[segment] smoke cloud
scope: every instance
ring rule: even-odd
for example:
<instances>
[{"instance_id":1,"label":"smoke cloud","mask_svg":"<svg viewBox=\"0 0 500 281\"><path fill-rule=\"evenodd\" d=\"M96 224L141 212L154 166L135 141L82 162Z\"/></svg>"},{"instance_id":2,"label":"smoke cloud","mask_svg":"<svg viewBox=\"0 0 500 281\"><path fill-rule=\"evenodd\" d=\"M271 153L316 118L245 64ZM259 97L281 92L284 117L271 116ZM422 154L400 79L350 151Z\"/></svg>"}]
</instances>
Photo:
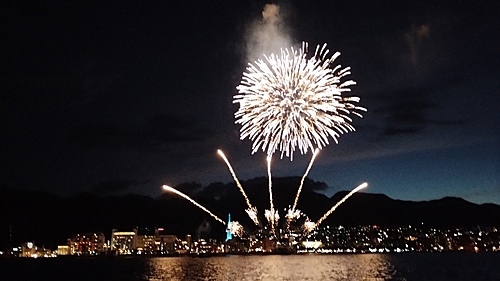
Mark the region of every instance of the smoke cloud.
<instances>
[{"instance_id":1,"label":"smoke cloud","mask_svg":"<svg viewBox=\"0 0 500 281\"><path fill-rule=\"evenodd\" d=\"M277 4L266 4L263 9L262 14L262 18L251 25L247 33L246 39L247 61L254 61L262 57L263 54L279 53L281 48L287 48L292 46L288 28L286 27L284 19L283 12Z\"/></svg>"},{"instance_id":2,"label":"smoke cloud","mask_svg":"<svg viewBox=\"0 0 500 281\"><path fill-rule=\"evenodd\" d=\"M424 24L416 27L413 27L409 32L405 33L405 38L409 47L410 51L410 59L413 65L417 66L419 59L419 52L422 45L427 37L429 37L430 30L429 25Z\"/></svg>"}]
</instances>

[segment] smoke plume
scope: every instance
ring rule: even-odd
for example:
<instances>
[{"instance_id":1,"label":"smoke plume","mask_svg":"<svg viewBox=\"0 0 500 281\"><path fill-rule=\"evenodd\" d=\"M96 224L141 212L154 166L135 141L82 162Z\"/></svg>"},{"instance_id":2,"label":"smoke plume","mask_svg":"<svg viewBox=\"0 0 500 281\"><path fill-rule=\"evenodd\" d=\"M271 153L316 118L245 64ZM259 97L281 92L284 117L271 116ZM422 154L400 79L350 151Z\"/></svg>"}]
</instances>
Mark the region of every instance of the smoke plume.
<instances>
[{"instance_id":1,"label":"smoke plume","mask_svg":"<svg viewBox=\"0 0 500 281\"><path fill-rule=\"evenodd\" d=\"M285 24L283 14L280 8L277 4L266 4L263 9L262 14L262 18L253 23L248 30L246 39L247 61L254 61L259 58L264 54L270 55L269 54L274 53L279 54L281 48L288 48L292 46L288 29Z\"/></svg>"}]
</instances>

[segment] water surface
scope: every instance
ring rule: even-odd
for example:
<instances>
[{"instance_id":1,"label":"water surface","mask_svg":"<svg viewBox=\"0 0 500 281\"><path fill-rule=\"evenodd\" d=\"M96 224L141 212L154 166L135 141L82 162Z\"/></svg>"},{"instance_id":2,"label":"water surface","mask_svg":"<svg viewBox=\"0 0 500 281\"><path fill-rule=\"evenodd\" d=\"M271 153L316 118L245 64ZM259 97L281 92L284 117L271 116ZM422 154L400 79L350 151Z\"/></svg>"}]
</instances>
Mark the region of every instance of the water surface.
<instances>
[{"instance_id":1,"label":"water surface","mask_svg":"<svg viewBox=\"0 0 500 281\"><path fill-rule=\"evenodd\" d=\"M120 258L16 259L0 260L0 280L156 280L188 281L207 280L268 280L272 281L285 280L442 280L500 280L500 253L402 253L400 254L345 254L323 255L316 254L302 255L238 256L227 256L200 258L190 257L169 257L147 258L142 257Z\"/></svg>"}]
</instances>

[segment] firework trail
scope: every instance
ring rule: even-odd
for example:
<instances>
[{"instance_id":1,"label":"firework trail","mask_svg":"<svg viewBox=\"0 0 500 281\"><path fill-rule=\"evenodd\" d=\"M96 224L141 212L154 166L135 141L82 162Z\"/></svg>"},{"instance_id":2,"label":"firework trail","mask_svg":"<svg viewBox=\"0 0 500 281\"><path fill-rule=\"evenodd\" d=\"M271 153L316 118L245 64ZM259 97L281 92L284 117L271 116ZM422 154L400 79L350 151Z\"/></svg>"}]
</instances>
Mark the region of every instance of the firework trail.
<instances>
[{"instance_id":1,"label":"firework trail","mask_svg":"<svg viewBox=\"0 0 500 281\"><path fill-rule=\"evenodd\" d=\"M261 224L258 218L257 213L257 209L254 207L246 209L245 210L245 211L247 214L256 225L261 226Z\"/></svg>"},{"instance_id":2,"label":"firework trail","mask_svg":"<svg viewBox=\"0 0 500 281\"><path fill-rule=\"evenodd\" d=\"M224 225L226 225L226 223L214 214L212 213L207 209L192 199L188 196L181 192L167 185L163 185L163 189L167 191L169 191L175 193L180 196L186 199L195 205L209 214L218 221L222 223Z\"/></svg>"},{"instance_id":3,"label":"firework trail","mask_svg":"<svg viewBox=\"0 0 500 281\"><path fill-rule=\"evenodd\" d=\"M319 149L316 149L306 170L302 178L298 189L297 194L295 198L294 203L292 207L292 212L295 210L300 194L305 180L313 164L316 157L319 152Z\"/></svg>"},{"instance_id":4,"label":"firework trail","mask_svg":"<svg viewBox=\"0 0 500 281\"><path fill-rule=\"evenodd\" d=\"M354 189L345 196L327 212L313 225L308 225L310 226L306 227L307 232L309 232L313 230L325 219L332 213L344 202L355 193L362 189L367 187L369 185L365 182Z\"/></svg>"},{"instance_id":5,"label":"firework trail","mask_svg":"<svg viewBox=\"0 0 500 281\"><path fill-rule=\"evenodd\" d=\"M252 154L261 149L267 152L268 157L273 155L276 150L281 150L281 159L284 155L293 161L293 153L297 147L303 155L309 150L320 149L329 144L328 138L332 137L336 143L340 134L347 133L356 129L349 123L353 120L346 115L352 114L362 117L357 111L366 111L366 109L352 104L360 101L358 97L343 97L341 93L351 91L348 87L355 84L351 79L342 83L340 79L350 74L349 67L341 69L340 65L330 69L331 64L340 55L339 51L329 58L325 43L322 48L318 45L312 58L307 59L307 43L304 42L301 49L282 49L280 56L273 54L269 56L264 55L265 60L261 59L249 64L244 73L240 84L237 88L239 94L234 96L233 103L239 103L239 109L235 114L236 124L241 124L240 139L248 138L253 141Z\"/></svg>"},{"instance_id":6,"label":"firework trail","mask_svg":"<svg viewBox=\"0 0 500 281\"><path fill-rule=\"evenodd\" d=\"M266 215L265 215L268 220L270 225L271 225L271 231L274 232L274 228L279 218L278 212L274 210L273 197L272 190L272 186L271 165L271 160L272 160L271 156L267 156L267 163L268 181L268 185L270 200L270 208L269 213L266 209Z\"/></svg>"},{"instance_id":7,"label":"firework trail","mask_svg":"<svg viewBox=\"0 0 500 281\"><path fill-rule=\"evenodd\" d=\"M217 152L223 159L225 162L231 174L237 185L245 200L248 207L249 208L245 210L249 216L254 222L257 226L258 225L260 224L258 220L257 213L257 209L251 205L251 204L244 190L235 173L229 161L223 152L219 149Z\"/></svg>"},{"instance_id":8,"label":"firework trail","mask_svg":"<svg viewBox=\"0 0 500 281\"><path fill-rule=\"evenodd\" d=\"M286 229L288 232L291 220L297 219L299 218L301 213L300 211L296 212L296 207L305 179L307 176L313 164L316 157L319 152L319 149L316 149L306 170L301 180L292 208L288 210L288 214L286 216L287 220L286 225Z\"/></svg>"}]
</instances>

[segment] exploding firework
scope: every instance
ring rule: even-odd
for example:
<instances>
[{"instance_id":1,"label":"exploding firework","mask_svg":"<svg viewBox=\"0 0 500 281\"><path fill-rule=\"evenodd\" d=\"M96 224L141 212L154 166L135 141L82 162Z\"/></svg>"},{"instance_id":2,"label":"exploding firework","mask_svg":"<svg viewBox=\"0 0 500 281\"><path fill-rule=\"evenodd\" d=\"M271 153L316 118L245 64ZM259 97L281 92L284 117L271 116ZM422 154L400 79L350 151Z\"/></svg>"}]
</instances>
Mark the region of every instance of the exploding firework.
<instances>
[{"instance_id":1,"label":"exploding firework","mask_svg":"<svg viewBox=\"0 0 500 281\"><path fill-rule=\"evenodd\" d=\"M360 100L356 97L343 97L341 93L351 91L348 87L356 83L351 80L341 82L341 78L350 74L350 67L343 68L339 65L331 68L332 63L340 55L339 51L330 57L325 43L322 48L318 45L313 58L307 58L307 43L303 43L302 48L298 50L292 49L281 49L281 57L273 54L248 65L241 82L237 89L239 94L234 96L234 103L239 103L239 109L235 114L236 124L241 124L240 135L241 140L248 138L253 141L252 154L261 149L267 152L268 157L272 156L276 150L281 151L281 159L284 155L293 161L293 152L298 148L302 154L306 154L308 150L321 149L329 144L328 138L332 137L335 142L341 134L356 130L349 122L353 121L347 114L352 114L362 117L357 111L366 111L366 109L352 104Z\"/></svg>"},{"instance_id":2,"label":"exploding firework","mask_svg":"<svg viewBox=\"0 0 500 281\"><path fill-rule=\"evenodd\" d=\"M273 209L274 210L268 210L266 209L264 214L266 219L268 220L270 228L271 228L271 233L274 233L274 230L278 222L280 217L278 211Z\"/></svg>"},{"instance_id":3,"label":"exploding firework","mask_svg":"<svg viewBox=\"0 0 500 281\"><path fill-rule=\"evenodd\" d=\"M286 217L288 222L291 220L297 220L302 214L302 212L298 209L288 209L287 214L284 216Z\"/></svg>"},{"instance_id":4,"label":"exploding firework","mask_svg":"<svg viewBox=\"0 0 500 281\"><path fill-rule=\"evenodd\" d=\"M188 196L181 192L167 185L163 185L163 189L167 191L169 191L175 193L180 196L186 199L195 205L209 214L218 221L225 225L226 223L206 208L195 201Z\"/></svg>"},{"instance_id":5,"label":"exploding firework","mask_svg":"<svg viewBox=\"0 0 500 281\"><path fill-rule=\"evenodd\" d=\"M242 237L243 236L245 231L244 230L243 226L238 222L237 221L233 221L229 223L227 228L229 232L233 235L240 237Z\"/></svg>"},{"instance_id":6,"label":"exploding firework","mask_svg":"<svg viewBox=\"0 0 500 281\"><path fill-rule=\"evenodd\" d=\"M305 233L309 233L311 231L316 227L316 223L313 222L308 219L308 220L305 221L303 225L303 230L304 228Z\"/></svg>"},{"instance_id":7,"label":"exploding firework","mask_svg":"<svg viewBox=\"0 0 500 281\"><path fill-rule=\"evenodd\" d=\"M307 168L300 182L293 206L286 211L286 231L290 231L290 223L305 218L299 231L306 235L312 231L353 194L366 187L368 183L363 183L349 193L326 213L315 223L300 211L296 209L305 179L311 169L319 150L328 145L330 136L337 144L340 135L356 130L351 124L350 114L362 117L359 112L367 110L354 104L360 101L358 97L347 97L342 94L350 91L349 86L356 84L353 80L340 81L350 73L350 67L343 68L339 65L332 67L333 62L340 55L339 51L330 56L326 44L321 47L318 45L313 57L307 58L307 43L303 43L301 49L282 49L280 56L273 54L248 65L233 101L239 104L239 108L235 114L235 123L241 125L240 138L252 140L252 154L261 149L267 153L267 167L270 208L263 213L268 222L271 236L282 232L275 231L280 217L278 211L274 208L272 187L271 164L272 156L278 149L281 153L281 157L286 156L293 160L293 153L298 149L301 154L306 154L309 149L314 152ZM252 205L227 158L222 151L218 150L218 154L222 157L247 204L246 212L253 222L263 229L258 216L257 208ZM226 224L205 208L187 196L168 186L164 186L164 189L177 193L205 211L221 223ZM237 222L231 222L227 227L228 231L241 238L244 234L243 226Z\"/></svg>"}]
</instances>

